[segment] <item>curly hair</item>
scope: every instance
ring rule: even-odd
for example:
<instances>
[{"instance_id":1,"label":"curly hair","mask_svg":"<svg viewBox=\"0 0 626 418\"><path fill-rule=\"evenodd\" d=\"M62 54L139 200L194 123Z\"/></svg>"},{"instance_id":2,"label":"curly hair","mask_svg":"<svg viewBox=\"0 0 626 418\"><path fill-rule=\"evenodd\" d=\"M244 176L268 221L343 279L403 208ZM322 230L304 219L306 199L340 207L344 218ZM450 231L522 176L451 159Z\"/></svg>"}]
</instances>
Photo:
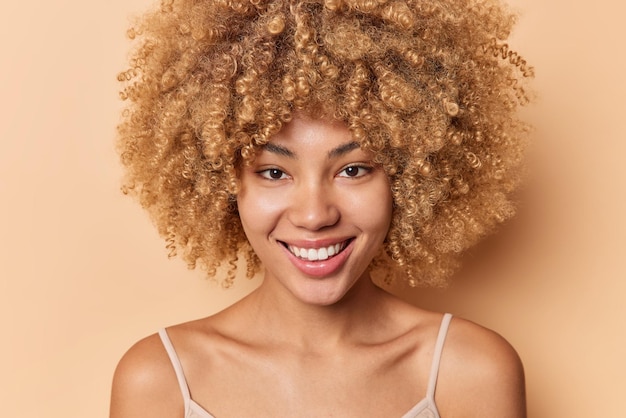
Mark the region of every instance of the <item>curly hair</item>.
<instances>
[{"instance_id":1,"label":"curly hair","mask_svg":"<svg viewBox=\"0 0 626 418\"><path fill-rule=\"evenodd\" d=\"M251 161L261 146L298 112L343 121L362 148L371 151L390 179L393 198L392 222L381 254L372 264L388 273L388 278L400 274L412 285L441 285L456 268L459 254L514 213L511 195L519 182L527 127L515 114L528 100L524 79L532 76L533 69L505 43L515 19L497 0L163 0L159 8L140 17L127 35L136 42L128 69L117 77L123 83L122 98L128 102L119 126L118 147L126 173L123 191L135 195L151 215L172 256L179 253L192 269L199 263L212 277L223 262L229 267L221 283L229 287L235 276L239 256L246 256L248 277L261 267L244 234L236 207L238 167Z\"/></svg>"}]
</instances>

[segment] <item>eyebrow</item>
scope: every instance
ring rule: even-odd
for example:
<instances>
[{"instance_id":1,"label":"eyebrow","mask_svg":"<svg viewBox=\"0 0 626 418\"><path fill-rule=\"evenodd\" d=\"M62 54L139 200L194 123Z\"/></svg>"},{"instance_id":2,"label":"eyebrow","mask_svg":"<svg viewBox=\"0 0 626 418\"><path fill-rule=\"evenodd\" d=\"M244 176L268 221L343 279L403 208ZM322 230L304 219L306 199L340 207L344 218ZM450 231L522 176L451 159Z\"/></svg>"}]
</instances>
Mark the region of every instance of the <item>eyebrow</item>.
<instances>
[{"instance_id":1,"label":"eyebrow","mask_svg":"<svg viewBox=\"0 0 626 418\"><path fill-rule=\"evenodd\" d=\"M353 141L341 145L333 149L328 152L328 158L331 159L340 157L346 154L355 149L360 148L360 146L357 142ZM286 147L272 143L268 143L263 146L263 149L269 152L290 158L297 159L297 155L292 151Z\"/></svg>"},{"instance_id":2,"label":"eyebrow","mask_svg":"<svg viewBox=\"0 0 626 418\"><path fill-rule=\"evenodd\" d=\"M282 146L271 143L266 143L268 144L263 145L263 149L269 152L280 155L295 159L297 159L297 158L296 154L287 148Z\"/></svg>"},{"instance_id":3,"label":"eyebrow","mask_svg":"<svg viewBox=\"0 0 626 418\"><path fill-rule=\"evenodd\" d=\"M339 146L328 152L328 158L330 159L337 158L346 154L355 149L360 148L360 146L358 142L352 141L353 142L346 143Z\"/></svg>"}]
</instances>

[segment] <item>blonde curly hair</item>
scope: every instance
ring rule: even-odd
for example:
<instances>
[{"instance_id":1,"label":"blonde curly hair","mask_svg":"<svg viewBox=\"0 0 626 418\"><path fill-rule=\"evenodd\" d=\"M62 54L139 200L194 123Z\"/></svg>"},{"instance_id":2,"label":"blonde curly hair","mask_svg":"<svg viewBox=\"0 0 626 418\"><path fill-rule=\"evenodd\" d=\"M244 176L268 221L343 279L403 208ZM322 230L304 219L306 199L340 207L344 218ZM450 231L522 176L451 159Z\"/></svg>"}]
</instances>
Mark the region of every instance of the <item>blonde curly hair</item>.
<instances>
[{"instance_id":1,"label":"blonde curly hair","mask_svg":"<svg viewBox=\"0 0 626 418\"><path fill-rule=\"evenodd\" d=\"M167 241L171 257L179 252L192 269L199 263L212 277L223 262L229 270L221 282L226 286L232 284L239 255L246 256L248 277L255 273L260 265L243 232L236 205L238 167L252 160L257 152L296 112L343 121L362 148L371 151L390 179L394 203L392 222L381 254L372 264L387 272L400 272L410 285L441 285L456 267L458 255L515 212L510 197L518 183L527 127L516 115L519 106L528 102L524 79L532 75L532 68L505 44L515 18L496 0L163 0L159 9L143 15L129 31L129 38L138 40L127 69L117 77L124 84L121 95L128 103L119 126L118 147L126 173L123 190L138 197Z\"/></svg>"}]
</instances>

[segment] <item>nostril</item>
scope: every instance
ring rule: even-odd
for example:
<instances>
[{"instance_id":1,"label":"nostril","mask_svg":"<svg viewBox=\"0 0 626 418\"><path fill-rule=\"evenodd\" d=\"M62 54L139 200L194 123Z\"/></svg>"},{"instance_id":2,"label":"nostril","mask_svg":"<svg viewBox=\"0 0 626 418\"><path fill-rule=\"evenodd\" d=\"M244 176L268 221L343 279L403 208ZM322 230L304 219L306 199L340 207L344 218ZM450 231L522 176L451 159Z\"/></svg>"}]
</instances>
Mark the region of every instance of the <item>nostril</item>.
<instances>
[{"instance_id":1,"label":"nostril","mask_svg":"<svg viewBox=\"0 0 626 418\"><path fill-rule=\"evenodd\" d=\"M337 223L340 217L340 213L337 207L331 203L326 198L322 197L317 198L310 195L298 201L297 204L291 207L289 219L296 226L312 230L318 230L322 228L334 225Z\"/></svg>"}]
</instances>

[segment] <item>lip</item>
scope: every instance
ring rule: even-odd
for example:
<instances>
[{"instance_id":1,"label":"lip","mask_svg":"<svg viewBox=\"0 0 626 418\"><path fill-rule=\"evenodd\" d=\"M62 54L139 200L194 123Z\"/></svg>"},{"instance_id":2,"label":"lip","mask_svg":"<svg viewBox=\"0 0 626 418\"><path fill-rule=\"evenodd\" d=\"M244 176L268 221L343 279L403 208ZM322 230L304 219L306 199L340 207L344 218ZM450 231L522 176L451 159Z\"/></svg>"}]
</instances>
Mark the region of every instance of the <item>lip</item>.
<instances>
[{"instance_id":1,"label":"lip","mask_svg":"<svg viewBox=\"0 0 626 418\"><path fill-rule=\"evenodd\" d=\"M327 276L332 274L339 270L345 263L354 248L354 239L349 238L342 240L333 239L310 241L291 241L287 244L305 248L320 248L346 241L349 241L344 249L338 254L325 260L320 260L314 261L306 260L296 257L289 249L285 247L286 242L280 242L279 244L293 265L299 270L306 275L319 278Z\"/></svg>"}]
</instances>

